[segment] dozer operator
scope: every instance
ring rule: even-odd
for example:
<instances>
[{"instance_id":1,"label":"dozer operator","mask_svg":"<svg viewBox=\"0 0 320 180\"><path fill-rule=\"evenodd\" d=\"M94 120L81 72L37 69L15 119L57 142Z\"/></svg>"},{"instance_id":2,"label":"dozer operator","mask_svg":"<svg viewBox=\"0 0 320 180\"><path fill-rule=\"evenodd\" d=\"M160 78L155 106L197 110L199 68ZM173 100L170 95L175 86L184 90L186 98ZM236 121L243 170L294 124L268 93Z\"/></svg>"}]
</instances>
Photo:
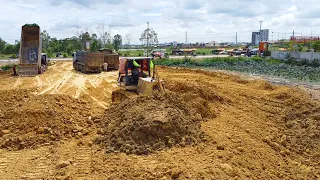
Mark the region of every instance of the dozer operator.
<instances>
[{"instance_id":1,"label":"dozer operator","mask_svg":"<svg viewBox=\"0 0 320 180\"><path fill-rule=\"evenodd\" d=\"M124 58L120 59L119 67L118 82L119 86L124 88L126 90L120 89L112 92L112 101L115 102L121 101L129 98L134 95L140 94L144 94L151 95L155 91L164 91L163 83L160 79L154 64L151 58L146 57L144 58Z\"/></svg>"}]
</instances>

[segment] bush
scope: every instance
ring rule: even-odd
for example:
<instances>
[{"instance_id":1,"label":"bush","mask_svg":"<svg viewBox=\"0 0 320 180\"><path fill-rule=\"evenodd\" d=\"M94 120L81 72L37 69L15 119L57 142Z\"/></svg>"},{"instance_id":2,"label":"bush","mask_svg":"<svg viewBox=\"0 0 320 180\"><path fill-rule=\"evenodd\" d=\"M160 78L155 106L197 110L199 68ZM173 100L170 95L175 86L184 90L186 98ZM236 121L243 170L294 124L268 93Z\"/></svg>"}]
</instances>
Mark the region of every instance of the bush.
<instances>
[{"instance_id":1,"label":"bush","mask_svg":"<svg viewBox=\"0 0 320 180\"><path fill-rule=\"evenodd\" d=\"M204 53L203 51L202 55L206 55L205 51Z\"/></svg>"},{"instance_id":2,"label":"bush","mask_svg":"<svg viewBox=\"0 0 320 180\"><path fill-rule=\"evenodd\" d=\"M8 64L3 66L0 68L4 71L11 70L12 69L14 65L17 65L15 64Z\"/></svg>"},{"instance_id":3,"label":"bush","mask_svg":"<svg viewBox=\"0 0 320 180\"><path fill-rule=\"evenodd\" d=\"M10 57L10 58L15 59L17 58L16 54L12 54Z\"/></svg>"},{"instance_id":4,"label":"bush","mask_svg":"<svg viewBox=\"0 0 320 180\"><path fill-rule=\"evenodd\" d=\"M140 52L138 55L139 57L143 55L141 54Z\"/></svg>"},{"instance_id":5,"label":"bush","mask_svg":"<svg viewBox=\"0 0 320 180\"><path fill-rule=\"evenodd\" d=\"M68 55L65 53L63 53L63 58L67 58Z\"/></svg>"},{"instance_id":6,"label":"bush","mask_svg":"<svg viewBox=\"0 0 320 180\"><path fill-rule=\"evenodd\" d=\"M125 53L124 56L127 57L128 55L128 53Z\"/></svg>"}]
</instances>

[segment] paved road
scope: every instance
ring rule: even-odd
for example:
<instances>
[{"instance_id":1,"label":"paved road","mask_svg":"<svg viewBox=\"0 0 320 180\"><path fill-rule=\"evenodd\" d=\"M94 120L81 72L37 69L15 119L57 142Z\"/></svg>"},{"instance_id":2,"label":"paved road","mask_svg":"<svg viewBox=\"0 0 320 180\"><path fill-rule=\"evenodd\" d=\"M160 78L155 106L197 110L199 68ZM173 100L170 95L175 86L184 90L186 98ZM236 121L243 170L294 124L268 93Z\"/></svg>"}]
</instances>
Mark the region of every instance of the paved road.
<instances>
[{"instance_id":1,"label":"paved road","mask_svg":"<svg viewBox=\"0 0 320 180\"><path fill-rule=\"evenodd\" d=\"M228 57L228 55L199 55L197 56L186 56L186 57L190 58L199 59L207 58L218 57ZM0 65L1 63L4 64L17 63L18 61L18 59L10 59L6 60L0 60ZM71 58L52 58L49 60L54 61L70 61L73 59ZM169 58L174 59L183 59L185 56L169 56Z\"/></svg>"},{"instance_id":2,"label":"paved road","mask_svg":"<svg viewBox=\"0 0 320 180\"><path fill-rule=\"evenodd\" d=\"M190 58L199 59L209 58L216 57L229 57L229 55L198 55L196 56L186 56L186 57ZM185 56L169 56L169 58L176 59L183 59Z\"/></svg>"},{"instance_id":3,"label":"paved road","mask_svg":"<svg viewBox=\"0 0 320 180\"><path fill-rule=\"evenodd\" d=\"M0 64L3 63L7 63L5 64L10 63L17 63L18 61L18 59L10 59L6 60L0 60ZM52 58L49 60L54 61L70 61L73 59L71 58Z\"/></svg>"}]
</instances>

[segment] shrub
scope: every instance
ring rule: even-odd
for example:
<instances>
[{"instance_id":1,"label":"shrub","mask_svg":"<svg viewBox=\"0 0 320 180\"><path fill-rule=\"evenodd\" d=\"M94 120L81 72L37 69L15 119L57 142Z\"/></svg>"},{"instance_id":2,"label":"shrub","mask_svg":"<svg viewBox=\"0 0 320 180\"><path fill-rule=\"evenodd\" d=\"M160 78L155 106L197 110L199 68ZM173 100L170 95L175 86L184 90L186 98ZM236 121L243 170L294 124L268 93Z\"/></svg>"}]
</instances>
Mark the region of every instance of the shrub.
<instances>
[{"instance_id":1,"label":"shrub","mask_svg":"<svg viewBox=\"0 0 320 180\"><path fill-rule=\"evenodd\" d=\"M65 53L63 53L63 58L67 58L68 55Z\"/></svg>"},{"instance_id":2,"label":"shrub","mask_svg":"<svg viewBox=\"0 0 320 180\"><path fill-rule=\"evenodd\" d=\"M3 66L0 68L4 71L11 70L12 69L14 65L17 65L15 64L8 64Z\"/></svg>"},{"instance_id":3,"label":"shrub","mask_svg":"<svg viewBox=\"0 0 320 180\"><path fill-rule=\"evenodd\" d=\"M202 55L206 55L205 51L204 53L203 51Z\"/></svg>"},{"instance_id":4,"label":"shrub","mask_svg":"<svg viewBox=\"0 0 320 180\"><path fill-rule=\"evenodd\" d=\"M142 53L139 53L138 55L139 57L142 56Z\"/></svg>"},{"instance_id":5,"label":"shrub","mask_svg":"<svg viewBox=\"0 0 320 180\"><path fill-rule=\"evenodd\" d=\"M10 58L15 59L17 58L16 54L12 54L10 57Z\"/></svg>"}]
</instances>

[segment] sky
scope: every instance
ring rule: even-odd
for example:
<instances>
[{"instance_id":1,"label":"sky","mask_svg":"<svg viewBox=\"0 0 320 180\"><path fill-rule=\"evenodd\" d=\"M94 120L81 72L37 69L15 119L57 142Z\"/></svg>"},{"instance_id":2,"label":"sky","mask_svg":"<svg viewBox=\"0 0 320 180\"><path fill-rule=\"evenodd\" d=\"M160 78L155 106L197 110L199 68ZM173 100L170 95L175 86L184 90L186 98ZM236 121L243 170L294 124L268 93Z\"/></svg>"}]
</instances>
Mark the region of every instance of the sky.
<instances>
[{"instance_id":1,"label":"sky","mask_svg":"<svg viewBox=\"0 0 320 180\"><path fill-rule=\"evenodd\" d=\"M105 31L110 31L112 36L119 33L123 38L123 44L127 44L129 39L131 44L140 44L139 39L142 33L147 27L147 22L150 22L150 26L158 35L158 39L160 43L176 41L184 43L186 34L188 43L217 41L215 42L235 42L237 32L238 37L238 42L251 42L251 32L259 30L260 25L259 21L263 21L262 25L262 29L270 29L270 40L275 40L285 38L289 39L294 29L295 35L312 36L320 36L320 5L319 0L216 0L154 0L150 1L144 0L0 0L0 37L9 43L13 43L20 38L21 30L21 26L27 23L35 23L39 24L42 30L46 30L51 37L64 38L75 36L82 31L86 31L99 34L102 29L101 27L105 26ZM126 38L126 34L131 34L131 38Z\"/></svg>"}]
</instances>

